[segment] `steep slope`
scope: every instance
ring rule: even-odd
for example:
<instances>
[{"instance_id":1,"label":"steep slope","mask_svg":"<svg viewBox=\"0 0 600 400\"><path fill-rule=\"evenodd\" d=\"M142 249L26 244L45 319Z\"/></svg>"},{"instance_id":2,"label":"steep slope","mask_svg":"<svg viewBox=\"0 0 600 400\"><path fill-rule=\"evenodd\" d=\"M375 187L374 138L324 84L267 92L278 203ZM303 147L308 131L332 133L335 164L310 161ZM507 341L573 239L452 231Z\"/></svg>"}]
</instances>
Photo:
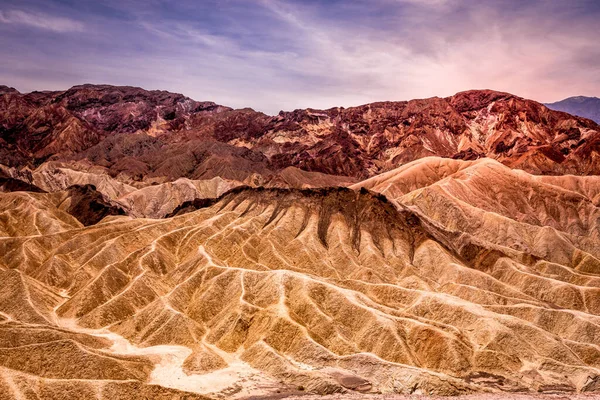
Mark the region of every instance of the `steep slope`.
<instances>
[{"instance_id":1,"label":"steep slope","mask_svg":"<svg viewBox=\"0 0 600 400\"><path fill-rule=\"evenodd\" d=\"M469 207L493 216L493 214L536 227L549 227L578 237L599 240L600 176L533 176L518 170L512 170L493 160L485 159L468 162L435 158L426 158L406 165L398 169L362 182L352 187L357 188L363 187L384 194L389 198L407 205L416 205L431 218L436 206L429 204L432 208L426 212L424 207L427 202L444 201L451 201L455 204L447 204L437 209L437 213L452 212ZM469 228L459 225L465 222L465 218L447 215L448 223L452 223L454 230L471 232ZM491 230L492 234L498 232Z\"/></svg>"},{"instance_id":2,"label":"steep slope","mask_svg":"<svg viewBox=\"0 0 600 400\"><path fill-rule=\"evenodd\" d=\"M544 104L549 108L553 110L562 111L575 115L593 120L597 123L600 123L600 99L596 97L575 96L557 102Z\"/></svg>"},{"instance_id":3,"label":"steep slope","mask_svg":"<svg viewBox=\"0 0 600 400\"><path fill-rule=\"evenodd\" d=\"M0 168L0 192L26 191L35 192L44 192L44 190L38 187L32 183L29 176L21 176L13 177L10 169L4 169Z\"/></svg>"},{"instance_id":4,"label":"steep slope","mask_svg":"<svg viewBox=\"0 0 600 400\"><path fill-rule=\"evenodd\" d=\"M88 85L74 86L56 97L51 101L64 107L75 115L101 131L112 133L116 133L144 131L154 135L180 129L188 123L191 116L208 115L221 112L230 109L211 102L197 102L182 95L163 91L148 91L136 87L101 85Z\"/></svg>"},{"instance_id":5,"label":"steep slope","mask_svg":"<svg viewBox=\"0 0 600 400\"><path fill-rule=\"evenodd\" d=\"M99 191L111 199L115 200L132 192L138 189L137 187L130 185L134 182L122 181L109 175L105 169L88 164L78 163L64 163L52 161L44 163L33 171L27 170L27 175L20 178L28 180L39 187L48 192L53 192L65 190L71 186L76 185L92 185ZM13 169L8 173L19 177L18 171Z\"/></svg>"},{"instance_id":6,"label":"steep slope","mask_svg":"<svg viewBox=\"0 0 600 400\"><path fill-rule=\"evenodd\" d=\"M95 336L110 334L114 343L131 342L130 354L159 354L169 348L171 363L160 357L148 381L211 395L222 394L252 380L267 379L272 391L301 386L316 393L343 391L454 394L482 391L570 392L600 390L600 302L600 250L597 237L598 207L592 203L598 192L598 183L591 178L576 178L562 189L560 180L514 172L496 162L427 159L398 171L399 177L415 170L413 182L397 191L393 201L365 190L236 188L211 201L205 201L198 210L163 220L110 220L91 227L60 230L42 236L9 231L0 241L0 264L55 296L9 316L30 325L30 318L44 318L53 328ZM482 186L478 179L514 185L521 179L532 189L521 198L530 209L525 220L517 203L495 195L496 186ZM396 178L390 173L358 185L390 193ZM238 370L225 386L210 390L211 381L229 375ZM157 374L168 370L182 379L162 380ZM562 206L552 210L548 195ZM447 218L450 212L460 213L460 218ZM0 360L12 372L17 367Z\"/></svg>"},{"instance_id":7,"label":"steep slope","mask_svg":"<svg viewBox=\"0 0 600 400\"><path fill-rule=\"evenodd\" d=\"M357 185L380 192L399 204L404 205L458 235L475 238L479 246L509 248L534 259L535 263L530 273L538 274L540 269L553 269L563 266L556 271L559 280L588 279L571 274L571 269L585 273L597 274L600 269L598 262L600 247L600 205L599 200L600 178L568 176L560 177L542 177L532 176L520 171L511 170L492 160L484 159L463 165L432 158L411 163L400 170L397 177L391 172L380 178L374 178ZM401 176L411 173L427 175L429 179L422 179L409 190ZM562 304L564 299L555 297L556 304ZM552 297L566 295L547 294Z\"/></svg>"},{"instance_id":8,"label":"steep slope","mask_svg":"<svg viewBox=\"0 0 600 400\"><path fill-rule=\"evenodd\" d=\"M98 192L93 185L76 185L68 188L65 193L66 198L61 200L58 207L66 210L69 214L73 216L85 226L93 225L99 222L106 217L111 216L125 216L127 213L120 205L105 198L102 193Z\"/></svg>"}]
</instances>

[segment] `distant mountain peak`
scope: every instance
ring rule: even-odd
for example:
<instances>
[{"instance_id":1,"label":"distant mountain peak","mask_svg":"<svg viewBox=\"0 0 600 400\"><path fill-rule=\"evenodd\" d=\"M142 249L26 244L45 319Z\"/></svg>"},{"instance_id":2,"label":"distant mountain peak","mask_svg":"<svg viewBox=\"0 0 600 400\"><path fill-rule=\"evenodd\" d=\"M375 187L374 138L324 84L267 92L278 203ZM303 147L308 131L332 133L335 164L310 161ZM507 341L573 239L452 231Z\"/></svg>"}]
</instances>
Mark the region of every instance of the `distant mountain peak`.
<instances>
[{"instance_id":1,"label":"distant mountain peak","mask_svg":"<svg viewBox=\"0 0 600 400\"><path fill-rule=\"evenodd\" d=\"M0 85L0 94L13 93L14 93L18 94L19 93L15 88L4 85Z\"/></svg>"},{"instance_id":2,"label":"distant mountain peak","mask_svg":"<svg viewBox=\"0 0 600 400\"><path fill-rule=\"evenodd\" d=\"M590 100L600 100L598 97L580 96L575 96L562 100L563 101L575 101L582 102Z\"/></svg>"},{"instance_id":3,"label":"distant mountain peak","mask_svg":"<svg viewBox=\"0 0 600 400\"><path fill-rule=\"evenodd\" d=\"M596 97L578 96L573 96L557 102L545 104L548 108L559 111L563 111L571 114L590 119L600 124L600 98Z\"/></svg>"}]
</instances>

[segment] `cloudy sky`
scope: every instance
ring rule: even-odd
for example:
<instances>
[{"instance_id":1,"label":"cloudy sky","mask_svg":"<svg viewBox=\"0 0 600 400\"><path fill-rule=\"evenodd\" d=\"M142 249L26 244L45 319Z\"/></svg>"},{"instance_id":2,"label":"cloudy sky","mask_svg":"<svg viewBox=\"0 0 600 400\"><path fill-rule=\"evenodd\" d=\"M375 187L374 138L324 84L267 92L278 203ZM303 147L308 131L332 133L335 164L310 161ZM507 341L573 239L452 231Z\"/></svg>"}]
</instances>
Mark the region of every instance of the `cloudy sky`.
<instances>
[{"instance_id":1,"label":"cloudy sky","mask_svg":"<svg viewBox=\"0 0 600 400\"><path fill-rule=\"evenodd\" d=\"M180 92L197 100L209 100L235 107L250 107L268 113L307 107L321 108L356 105L381 100L400 100L450 95L462 90L487 88L504 91L545 102L558 100L573 95L600 96L600 2L596 0L333 0L172 0L0 0L0 82L23 91L61 89L86 82L136 86Z\"/></svg>"}]
</instances>

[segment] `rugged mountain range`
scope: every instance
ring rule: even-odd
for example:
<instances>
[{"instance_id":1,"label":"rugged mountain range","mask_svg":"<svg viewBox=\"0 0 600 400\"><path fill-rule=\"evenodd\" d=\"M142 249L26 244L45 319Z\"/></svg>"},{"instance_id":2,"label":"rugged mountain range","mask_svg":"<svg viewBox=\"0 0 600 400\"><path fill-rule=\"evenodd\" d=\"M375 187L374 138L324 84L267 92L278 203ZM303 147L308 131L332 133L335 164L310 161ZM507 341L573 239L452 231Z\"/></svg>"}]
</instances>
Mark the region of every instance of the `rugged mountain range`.
<instances>
[{"instance_id":1,"label":"rugged mountain range","mask_svg":"<svg viewBox=\"0 0 600 400\"><path fill-rule=\"evenodd\" d=\"M256 179L262 184L274 179L280 170L291 166L307 171L364 179L424 156L438 156L461 159L493 158L512 168L519 168L535 174L569 173L574 174L597 174L600 170L597 156L600 143L600 127L591 121L564 113L550 110L542 104L505 93L489 91L469 91L447 98L375 103L357 107L322 110L298 110L270 116L248 109L235 110L208 102L196 102L181 95L126 87L82 85L65 91L21 94L13 89L1 88L0 140L3 145L2 159L11 166L37 165L45 160L78 161L84 169L88 164L105 168L114 176L121 174L134 181L155 177L206 179L216 177L240 180Z\"/></svg>"},{"instance_id":2,"label":"rugged mountain range","mask_svg":"<svg viewBox=\"0 0 600 400\"><path fill-rule=\"evenodd\" d=\"M600 98L595 97L575 96L556 102L546 104L547 107L554 110L563 111L575 115L590 119L600 124Z\"/></svg>"},{"instance_id":3,"label":"rugged mountain range","mask_svg":"<svg viewBox=\"0 0 600 400\"><path fill-rule=\"evenodd\" d=\"M379 103L345 109L299 110L272 116L190 100L180 95L131 88L83 85L66 91L23 94L3 87L1 132L4 143L0 173L0 399L239 398L309 393L390 393L451 395L475 393L600 393L600 178L597 174L599 125L506 93L470 90L448 98Z\"/></svg>"}]
</instances>

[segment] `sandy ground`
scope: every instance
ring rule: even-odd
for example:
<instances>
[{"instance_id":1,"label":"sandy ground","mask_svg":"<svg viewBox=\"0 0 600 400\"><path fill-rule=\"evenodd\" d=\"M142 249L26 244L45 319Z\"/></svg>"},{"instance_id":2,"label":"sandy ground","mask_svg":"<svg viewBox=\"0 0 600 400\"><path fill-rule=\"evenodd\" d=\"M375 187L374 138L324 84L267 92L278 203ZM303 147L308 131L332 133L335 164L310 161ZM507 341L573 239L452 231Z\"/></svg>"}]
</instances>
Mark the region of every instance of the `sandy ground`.
<instances>
[{"instance_id":1,"label":"sandy ground","mask_svg":"<svg viewBox=\"0 0 600 400\"><path fill-rule=\"evenodd\" d=\"M306 395L299 396L295 395L279 397L266 396L260 397L250 397L246 400L267 400L271 399L302 400L593 400L600 399L600 394L555 394L513 394L508 393L504 394L481 394L450 397L429 396L413 395L415 396L399 395L369 395L351 394L322 396Z\"/></svg>"},{"instance_id":2,"label":"sandy ground","mask_svg":"<svg viewBox=\"0 0 600 400\"><path fill-rule=\"evenodd\" d=\"M278 382L267 377L261 372L252 368L233 354L226 355L229 367L206 374L195 374L187 375L182 368L185 360L193 351L187 347L175 345L164 345L145 347L139 347L133 344L123 337L106 329L87 329L78 326L75 320L69 319L57 319L59 326L70 329L74 331L108 339L113 343L108 352L120 355L140 355L147 356L156 363L148 383L170 388L206 395L217 398L237 399L279 397L285 388Z\"/></svg>"}]
</instances>

